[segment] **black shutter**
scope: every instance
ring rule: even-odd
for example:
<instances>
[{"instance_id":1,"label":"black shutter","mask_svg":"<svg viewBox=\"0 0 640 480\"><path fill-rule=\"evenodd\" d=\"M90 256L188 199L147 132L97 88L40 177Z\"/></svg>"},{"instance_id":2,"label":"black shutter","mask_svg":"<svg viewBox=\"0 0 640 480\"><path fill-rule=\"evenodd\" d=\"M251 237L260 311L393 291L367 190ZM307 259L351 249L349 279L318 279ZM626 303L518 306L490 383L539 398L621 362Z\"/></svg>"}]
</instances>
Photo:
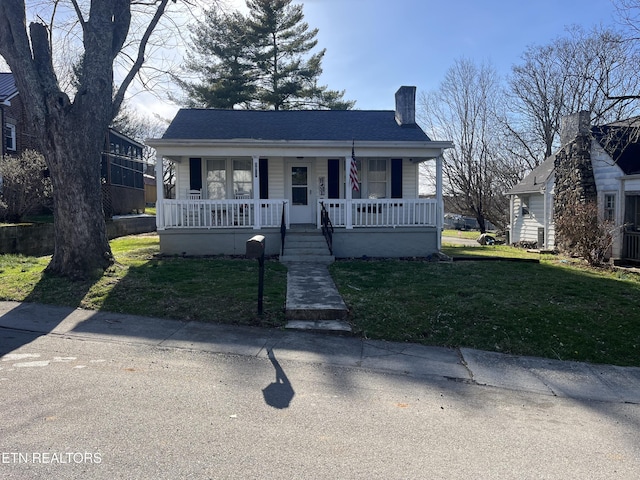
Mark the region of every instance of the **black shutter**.
<instances>
[{"instance_id":1,"label":"black shutter","mask_svg":"<svg viewBox=\"0 0 640 480\"><path fill-rule=\"evenodd\" d=\"M189 158L190 174L190 190L202 190L202 162L201 158Z\"/></svg>"},{"instance_id":2,"label":"black shutter","mask_svg":"<svg viewBox=\"0 0 640 480\"><path fill-rule=\"evenodd\" d=\"M340 164L340 160L336 159L328 159L328 198L332 199L336 199L340 197L339 193L340 189L339 170Z\"/></svg>"},{"instance_id":3,"label":"black shutter","mask_svg":"<svg viewBox=\"0 0 640 480\"><path fill-rule=\"evenodd\" d=\"M402 187L402 167L403 159L391 159L391 198L403 198Z\"/></svg>"},{"instance_id":4,"label":"black shutter","mask_svg":"<svg viewBox=\"0 0 640 480\"><path fill-rule=\"evenodd\" d=\"M259 158L259 175L260 195L260 199L269 199L268 184L268 159Z\"/></svg>"}]
</instances>

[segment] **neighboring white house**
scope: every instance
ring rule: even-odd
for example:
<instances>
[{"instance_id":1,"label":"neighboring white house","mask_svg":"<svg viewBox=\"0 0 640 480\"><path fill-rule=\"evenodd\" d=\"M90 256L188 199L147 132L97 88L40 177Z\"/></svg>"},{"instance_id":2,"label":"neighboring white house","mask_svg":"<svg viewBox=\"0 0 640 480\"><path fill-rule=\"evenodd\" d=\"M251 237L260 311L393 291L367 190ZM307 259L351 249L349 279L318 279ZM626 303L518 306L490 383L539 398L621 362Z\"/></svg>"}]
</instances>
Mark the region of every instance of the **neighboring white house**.
<instances>
[{"instance_id":1,"label":"neighboring white house","mask_svg":"<svg viewBox=\"0 0 640 480\"><path fill-rule=\"evenodd\" d=\"M507 193L510 198L510 242L515 243L524 241L535 242L539 248L553 248L556 244L554 228L554 210L563 206L557 204L558 189L571 194L587 196L596 200L601 218L610 221L619 228L620 234L615 236L611 254L613 259L640 260L640 119L634 118L602 126L590 126L589 112L580 112L563 119L560 150L546 160L529 174L526 178ZM580 141L587 146L581 151Z\"/></svg>"},{"instance_id":2,"label":"neighboring white house","mask_svg":"<svg viewBox=\"0 0 640 480\"><path fill-rule=\"evenodd\" d=\"M507 193L510 199L510 228L510 243L517 244L524 242L531 244L535 243L538 248L553 248L555 240L555 234L553 218L554 172L555 156L551 156L538 166L517 185Z\"/></svg>"},{"instance_id":3,"label":"neighboring white house","mask_svg":"<svg viewBox=\"0 0 640 480\"><path fill-rule=\"evenodd\" d=\"M442 198L442 152L453 145L447 141L432 141L415 122L415 87L401 87L396 94L396 111L326 110L272 111L185 109L179 111L162 138L147 141L157 152L157 169L162 169L163 157L176 163L176 199L162 199L162 187L158 184L157 225L162 253L172 254L244 254L246 240L258 231L266 237L267 254L277 254L280 250L282 229L297 225L313 225L319 229L322 207L326 210L335 229L333 247L335 257L379 257L426 256L440 250L443 213ZM419 164L427 161L436 161L438 174L436 199L419 199ZM357 171L357 185L351 184L352 161ZM158 170L156 178L163 179L162 172Z\"/></svg>"}]
</instances>

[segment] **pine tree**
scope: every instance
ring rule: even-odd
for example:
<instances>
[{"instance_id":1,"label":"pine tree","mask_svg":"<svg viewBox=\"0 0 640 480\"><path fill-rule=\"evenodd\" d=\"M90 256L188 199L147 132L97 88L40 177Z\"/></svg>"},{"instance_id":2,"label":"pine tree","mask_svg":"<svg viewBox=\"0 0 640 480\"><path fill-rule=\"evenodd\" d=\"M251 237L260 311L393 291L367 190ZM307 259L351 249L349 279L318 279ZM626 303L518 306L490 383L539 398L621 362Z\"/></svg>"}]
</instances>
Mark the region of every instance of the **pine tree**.
<instances>
[{"instance_id":1,"label":"pine tree","mask_svg":"<svg viewBox=\"0 0 640 480\"><path fill-rule=\"evenodd\" d=\"M317 45L317 29L310 29L304 18L301 5L292 5L292 0L246 0L250 12L246 17L238 12L231 15L222 15L213 10L207 13L206 22L193 29L193 40L195 53L185 67L202 78L200 83L181 82L190 105L216 108L295 109L318 108L323 109L351 109L355 102L343 100L344 91L329 90L326 86L318 86L318 78L322 72L321 63L326 50L310 54Z\"/></svg>"},{"instance_id":2,"label":"pine tree","mask_svg":"<svg viewBox=\"0 0 640 480\"><path fill-rule=\"evenodd\" d=\"M256 96L255 69L251 59L252 42L248 37L245 18L238 12L228 15L221 14L215 10L208 10L205 23L197 25L192 32L196 54L189 59L186 68L204 78L202 83L194 83L178 80L188 97L188 105L193 107L202 106L213 108L231 109L237 106L249 107Z\"/></svg>"}]
</instances>

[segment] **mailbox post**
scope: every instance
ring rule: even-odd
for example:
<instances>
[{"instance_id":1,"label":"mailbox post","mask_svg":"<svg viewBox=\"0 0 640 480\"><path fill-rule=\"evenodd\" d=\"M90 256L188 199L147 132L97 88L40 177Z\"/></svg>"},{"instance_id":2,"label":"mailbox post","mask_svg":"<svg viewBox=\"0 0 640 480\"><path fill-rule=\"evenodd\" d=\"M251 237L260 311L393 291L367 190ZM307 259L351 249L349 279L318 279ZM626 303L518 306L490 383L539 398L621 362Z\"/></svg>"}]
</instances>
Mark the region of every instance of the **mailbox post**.
<instances>
[{"instance_id":1,"label":"mailbox post","mask_svg":"<svg viewBox=\"0 0 640 480\"><path fill-rule=\"evenodd\" d=\"M265 237L262 235L255 235L246 242L246 254L247 258L257 258L259 263L259 273L258 296L258 315L263 315L263 301L264 279L264 263Z\"/></svg>"}]
</instances>

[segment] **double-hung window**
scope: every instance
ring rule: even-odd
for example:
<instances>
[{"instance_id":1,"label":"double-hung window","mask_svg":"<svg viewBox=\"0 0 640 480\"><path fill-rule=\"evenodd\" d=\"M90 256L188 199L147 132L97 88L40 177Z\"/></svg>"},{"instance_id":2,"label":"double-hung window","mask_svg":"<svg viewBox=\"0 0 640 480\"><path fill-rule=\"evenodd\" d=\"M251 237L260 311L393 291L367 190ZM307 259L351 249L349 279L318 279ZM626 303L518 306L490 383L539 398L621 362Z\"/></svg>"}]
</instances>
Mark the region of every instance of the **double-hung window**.
<instances>
[{"instance_id":1,"label":"double-hung window","mask_svg":"<svg viewBox=\"0 0 640 480\"><path fill-rule=\"evenodd\" d=\"M233 186L235 198L252 198L252 161L248 159L235 159L233 162Z\"/></svg>"},{"instance_id":2,"label":"double-hung window","mask_svg":"<svg viewBox=\"0 0 640 480\"><path fill-rule=\"evenodd\" d=\"M603 204L604 208L604 220L608 222L615 222L616 214L616 194L604 194L604 200Z\"/></svg>"},{"instance_id":3,"label":"double-hung window","mask_svg":"<svg viewBox=\"0 0 640 480\"><path fill-rule=\"evenodd\" d=\"M16 136L16 126L10 123L6 123L4 127L4 135L5 147L7 151L16 151L17 147Z\"/></svg>"},{"instance_id":4,"label":"double-hung window","mask_svg":"<svg viewBox=\"0 0 640 480\"><path fill-rule=\"evenodd\" d=\"M206 167L207 169L206 176L208 198L211 199L221 200L226 198L226 161L223 159L211 159L207 161Z\"/></svg>"},{"instance_id":5,"label":"double-hung window","mask_svg":"<svg viewBox=\"0 0 640 480\"><path fill-rule=\"evenodd\" d=\"M368 164L368 194L369 198L387 198L387 161L384 159L369 159Z\"/></svg>"}]
</instances>

